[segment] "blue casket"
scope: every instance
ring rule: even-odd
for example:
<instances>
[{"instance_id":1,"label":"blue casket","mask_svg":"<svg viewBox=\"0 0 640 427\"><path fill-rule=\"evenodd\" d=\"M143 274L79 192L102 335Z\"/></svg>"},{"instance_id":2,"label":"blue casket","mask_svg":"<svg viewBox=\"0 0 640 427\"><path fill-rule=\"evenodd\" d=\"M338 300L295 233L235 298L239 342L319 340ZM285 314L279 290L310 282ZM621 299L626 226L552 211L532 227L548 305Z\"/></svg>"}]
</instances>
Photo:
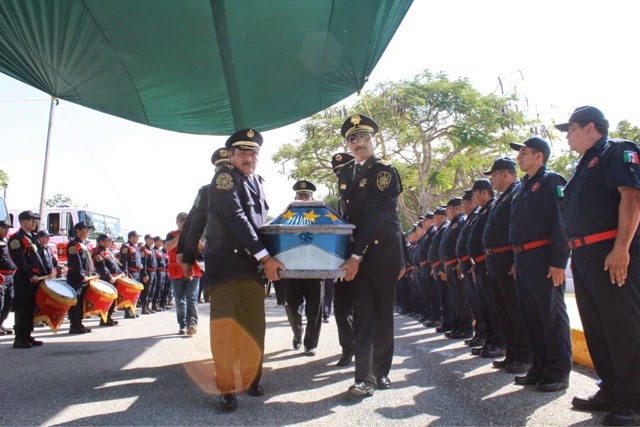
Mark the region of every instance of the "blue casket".
<instances>
[{"instance_id":1,"label":"blue casket","mask_svg":"<svg viewBox=\"0 0 640 427\"><path fill-rule=\"evenodd\" d=\"M350 255L349 246L351 235L355 226L344 221L336 214L327 208L322 201L295 201L290 204L284 212L270 222L260 227L262 239L271 255L277 257L285 266L287 270L280 273L280 278L313 278L317 279L340 278L345 276L345 272L338 269Z\"/></svg>"}]
</instances>

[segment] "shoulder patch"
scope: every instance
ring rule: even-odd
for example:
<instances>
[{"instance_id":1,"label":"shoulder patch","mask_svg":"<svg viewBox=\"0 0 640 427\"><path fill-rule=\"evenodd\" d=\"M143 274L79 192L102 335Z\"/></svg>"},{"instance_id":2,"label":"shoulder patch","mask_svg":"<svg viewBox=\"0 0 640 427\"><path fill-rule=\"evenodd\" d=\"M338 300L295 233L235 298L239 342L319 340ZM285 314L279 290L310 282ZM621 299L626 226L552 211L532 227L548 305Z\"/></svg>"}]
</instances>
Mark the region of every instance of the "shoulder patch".
<instances>
[{"instance_id":1,"label":"shoulder patch","mask_svg":"<svg viewBox=\"0 0 640 427\"><path fill-rule=\"evenodd\" d=\"M5 241L0 240L0 247L3 247L7 245Z\"/></svg>"},{"instance_id":2,"label":"shoulder patch","mask_svg":"<svg viewBox=\"0 0 640 427\"><path fill-rule=\"evenodd\" d=\"M384 191L389 187L391 180L391 175L389 172L383 171L377 174L376 178L376 182L377 186L380 191Z\"/></svg>"},{"instance_id":3,"label":"shoulder patch","mask_svg":"<svg viewBox=\"0 0 640 427\"><path fill-rule=\"evenodd\" d=\"M564 196L564 186L557 186L556 189L556 194L558 198L562 199Z\"/></svg>"},{"instance_id":4,"label":"shoulder patch","mask_svg":"<svg viewBox=\"0 0 640 427\"><path fill-rule=\"evenodd\" d=\"M21 247L20 242L16 239L12 240L11 240L10 244L10 248L16 250L14 249L19 249Z\"/></svg>"},{"instance_id":5,"label":"shoulder patch","mask_svg":"<svg viewBox=\"0 0 640 427\"><path fill-rule=\"evenodd\" d=\"M77 253L77 250L75 245L73 245L68 248L68 254L73 255Z\"/></svg>"},{"instance_id":6,"label":"shoulder patch","mask_svg":"<svg viewBox=\"0 0 640 427\"><path fill-rule=\"evenodd\" d=\"M121 249L121 252L124 254L128 254L129 252L129 248L127 246L123 246Z\"/></svg>"},{"instance_id":7,"label":"shoulder patch","mask_svg":"<svg viewBox=\"0 0 640 427\"><path fill-rule=\"evenodd\" d=\"M96 257L96 261L98 262L102 262L103 261L103 257L102 256L98 254Z\"/></svg>"},{"instance_id":8,"label":"shoulder patch","mask_svg":"<svg viewBox=\"0 0 640 427\"><path fill-rule=\"evenodd\" d=\"M216 179L216 188L220 190L230 190L233 186L233 177L229 174L225 172L218 175Z\"/></svg>"},{"instance_id":9,"label":"shoulder patch","mask_svg":"<svg viewBox=\"0 0 640 427\"><path fill-rule=\"evenodd\" d=\"M634 151L630 150L625 150L623 154L623 158L625 163L635 164L639 164L640 163L640 159L638 155L639 154Z\"/></svg>"}]
</instances>

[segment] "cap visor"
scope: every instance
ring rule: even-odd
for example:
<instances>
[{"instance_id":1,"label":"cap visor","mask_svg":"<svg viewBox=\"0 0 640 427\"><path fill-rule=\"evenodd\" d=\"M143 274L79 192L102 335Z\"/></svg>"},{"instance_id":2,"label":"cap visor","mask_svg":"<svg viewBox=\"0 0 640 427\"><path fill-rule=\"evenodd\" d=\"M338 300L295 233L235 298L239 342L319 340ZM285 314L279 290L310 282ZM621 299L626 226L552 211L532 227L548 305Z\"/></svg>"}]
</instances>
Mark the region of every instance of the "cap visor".
<instances>
[{"instance_id":1,"label":"cap visor","mask_svg":"<svg viewBox=\"0 0 640 427\"><path fill-rule=\"evenodd\" d=\"M515 143L511 142L513 143L510 143L510 147L514 150L517 151L526 146L523 144Z\"/></svg>"},{"instance_id":2,"label":"cap visor","mask_svg":"<svg viewBox=\"0 0 640 427\"><path fill-rule=\"evenodd\" d=\"M482 175L490 176L492 172L491 170L487 170L482 172L484 174Z\"/></svg>"},{"instance_id":3,"label":"cap visor","mask_svg":"<svg viewBox=\"0 0 640 427\"><path fill-rule=\"evenodd\" d=\"M568 132L569 124L570 123L565 123L563 124L558 124L554 125L556 129L557 129L562 132Z\"/></svg>"}]
</instances>

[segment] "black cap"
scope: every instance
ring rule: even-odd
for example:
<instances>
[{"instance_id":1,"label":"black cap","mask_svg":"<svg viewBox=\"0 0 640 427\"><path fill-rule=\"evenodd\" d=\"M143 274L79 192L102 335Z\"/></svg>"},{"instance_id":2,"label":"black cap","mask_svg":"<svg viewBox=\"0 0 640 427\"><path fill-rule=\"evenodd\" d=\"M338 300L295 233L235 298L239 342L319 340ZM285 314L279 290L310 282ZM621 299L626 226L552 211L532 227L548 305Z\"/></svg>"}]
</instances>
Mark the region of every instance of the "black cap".
<instances>
[{"instance_id":1,"label":"black cap","mask_svg":"<svg viewBox=\"0 0 640 427\"><path fill-rule=\"evenodd\" d=\"M189 215L188 214L184 212L180 212L177 216L176 218L176 222L180 221L180 220L185 218Z\"/></svg>"},{"instance_id":2,"label":"black cap","mask_svg":"<svg viewBox=\"0 0 640 427\"><path fill-rule=\"evenodd\" d=\"M6 218L5 220L1 220L0 223L0 227L11 228L12 226L12 222L11 224L10 218Z\"/></svg>"},{"instance_id":3,"label":"black cap","mask_svg":"<svg viewBox=\"0 0 640 427\"><path fill-rule=\"evenodd\" d=\"M132 230L130 231L129 231L127 236L129 237L127 238L135 237L133 236L141 237L141 235L136 232L138 231Z\"/></svg>"},{"instance_id":4,"label":"black cap","mask_svg":"<svg viewBox=\"0 0 640 427\"><path fill-rule=\"evenodd\" d=\"M464 195L462 196L462 200L471 201L472 201L473 197L472 193L472 189L466 189L468 190L464 190Z\"/></svg>"},{"instance_id":5,"label":"black cap","mask_svg":"<svg viewBox=\"0 0 640 427\"><path fill-rule=\"evenodd\" d=\"M511 148L516 151L518 151L525 146L536 150L542 153L545 160L549 158L551 153L551 148L549 143L544 139L538 136L534 136L521 143L510 143Z\"/></svg>"},{"instance_id":6,"label":"black cap","mask_svg":"<svg viewBox=\"0 0 640 427\"><path fill-rule=\"evenodd\" d=\"M295 183L292 188L296 193L311 193L315 191L316 191L316 186L312 183L310 181L304 180L300 180Z\"/></svg>"},{"instance_id":7,"label":"black cap","mask_svg":"<svg viewBox=\"0 0 640 427\"><path fill-rule=\"evenodd\" d=\"M42 238L46 237L50 237L53 235L49 234L46 230L40 230L37 232L37 236Z\"/></svg>"},{"instance_id":8,"label":"black cap","mask_svg":"<svg viewBox=\"0 0 640 427\"><path fill-rule=\"evenodd\" d=\"M149 234L147 234L144 236L144 240L151 239L153 239L153 237Z\"/></svg>"},{"instance_id":9,"label":"black cap","mask_svg":"<svg viewBox=\"0 0 640 427\"><path fill-rule=\"evenodd\" d=\"M350 162L355 158L350 154L346 153L337 153L332 156L331 162L334 174L336 173L343 167Z\"/></svg>"},{"instance_id":10,"label":"black cap","mask_svg":"<svg viewBox=\"0 0 640 427\"><path fill-rule=\"evenodd\" d=\"M499 158L495 160L490 170L482 172L485 175L491 175L492 172L499 170L512 170L516 171L516 164L514 160L505 156L504 158Z\"/></svg>"},{"instance_id":11,"label":"black cap","mask_svg":"<svg viewBox=\"0 0 640 427\"><path fill-rule=\"evenodd\" d=\"M416 218L421 221L425 219L426 217L424 215L420 215Z\"/></svg>"},{"instance_id":12,"label":"black cap","mask_svg":"<svg viewBox=\"0 0 640 427\"><path fill-rule=\"evenodd\" d=\"M211 163L215 166L223 165L226 164L230 163L229 156L229 150L225 147L221 147L214 151L211 158Z\"/></svg>"},{"instance_id":13,"label":"black cap","mask_svg":"<svg viewBox=\"0 0 640 427\"><path fill-rule=\"evenodd\" d=\"M461 201L463 200L459 197L453 197L449 199L446 205L448 207L452 207L461 206Z\"/></svg>"},{"instance_id":14,"label":"black cap","mask_svg":"<svg viewBox=\"0 0 640 427\"><path fill-rule=\"evenodd\" d=\"M370 132L374 134L378 132L379 126L374 120L367 116L361 114L357 114L349 117L343 124L341 128L341 134L345 139L351 134L355 132Z\"/></svg>"},{"instance_id":15,"label":"black cap","mask_svg":"<svg viewBox=\"0 0 640 427\"><path fill-rule=\"evenodd\" d=\"M80 221L74 225L74 230L77 230L75 231L82 229L88 229L90 228L84 221Z\"/></svg>"},{"instance_id":16,"label":"black cap","mask_svg":"<svg viewBox=\"0 0 640 427\"><path fill-rule=\"evenodd\" d=\"M562 132L567 132L568 128L571 123L577 123L583 126L592 123L602 126L607 129L609 128L609 123L602 112L594 106L583 106L575 109L571 115L567 123L560 124L556 124L555 127Z\"/></svg>"},{"instance_id":17,"label":"black cap","mask_svg":"<svg viewBox=\"0 0 640 427\"><path fill-rule=\"evenodd\" d=\"M163 240L160 236L156 236L154 237L153 238L154 242L160 241L164 241Z\"/></svg>"},{"instance_id":18,"label":"black cap","mask_svg":"<svg viewBox=\"0 0 640 427\"><path fill-rule=\"evenodd\" d=\"M99 242L110 240L114 240L108 235L103 233L98 236L96 240Z\"/></svg>"},{"instance_id":19,"label":"black cap","mask_svg":"<svg viewBox=\"0 0 640 427\"><path fill-rule=\"evenodd\" d=\"M438 206L434 211L434 215L441 215L446 216L446 206Z\"/></svg>"},{"instance_id":20,"label":"black cap","mask_svg":"<svg viewBox=\"0 0 640 427\"><path fill-rule=\"evenodd\" d=\"M25 220L29 220L34 219L39 220L40 216L30 210L26 211L24 211L20 213L18 217L19 221Z\"/></svg>"},{"instance_id":21,"label":"black cap","mask_svg":"<svg viewBox=\"0 0 640 427\"><path fill-rule=\"evenodd\" d=\"M430 211L428 211L424 214L424 218L427 219L433 219L434 213Z\"/></svg>"},{"instance_id":22,"label":"black cap","mask_svg":"<svg viewBox=\"0 0 640 427\"><path fill-rule=\"evenodd\" d=\"M261 134L256 130L247 128L238 131L233 134L227 139L225 143L225 147L229 149L233 147L238 148L242 150L250 150L259 151L261 146L263 143L263 138Z\"/></svg>"},{"instance_id":23,"label":"black cap","mask_svg":"<svg viewBox=\"0 0 640 427\"><path fill-rule=\"evenodd\" d=\"M493 187L491 183L488 179L482 178L483 179L478 179L474 181L472 188L472 191L481 190L493 191Z\"/></svg>"}]
</instances>

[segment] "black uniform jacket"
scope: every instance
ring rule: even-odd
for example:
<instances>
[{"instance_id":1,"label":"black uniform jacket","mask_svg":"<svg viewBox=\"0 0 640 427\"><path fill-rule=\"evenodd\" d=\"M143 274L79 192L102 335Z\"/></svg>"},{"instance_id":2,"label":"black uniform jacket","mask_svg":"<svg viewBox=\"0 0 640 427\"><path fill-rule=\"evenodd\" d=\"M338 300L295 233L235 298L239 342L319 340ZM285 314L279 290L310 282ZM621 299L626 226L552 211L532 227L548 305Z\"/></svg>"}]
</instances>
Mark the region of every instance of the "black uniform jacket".
<instances>
[{"instance_id":1,"label":"black uniform jacket","mask_svg":"<svg viewBox=\"0 0 640 427\"><path fill-rule=\"evenodd\" d=\"M76 237L68 243L67 248L68 269L67 276L67 283L77 290L81 287L87 284L82 282L85 278L91 275L91 270L88 250L84 242Z\"/></svg>"},{"instance_id":2,"label":"black uniform jacket","mask_svg":"<svg viewBox=\"0 0 640 427\"><path fill-rule=\"evenodd\" d=\"M232 278L251 277L258 277L257 267L258 263L254 256L265 249L258 230L266 221L268 208L261 177L255 174L249 177L244 176L236 169L221 168L214 176L208 192L208 215L206 229L206 237L205 262L208 278L214 283L228 280Z\"/></svg>"},{"instance_id":3,"label":"black uniform jacket","mask_svg":"<svg viewBox=\"0 0 640 427\"><path fill-rule=\"evenodd\" d=\"M21 229L13 234L9 241L9 251L11 259L17 268L16 275L17 283L22 279L29 279L34 276L42 276L51 274L51 270L48 269L41 256L41 246L37 240L35 233L26 233Z\"/></svg>"},{"instance_id":4,"label":"black uniform jacket","mask_svg":"<svg viewBox=\"0 0 640 427\"><path fill-rule=\"evenodd\" d=\"M372 256L372 252L381 252L385 254L382 258L397 264L399 272L405 265L404 254L402 249L403 243L397 209L397 200L402 191L402 184L395 168L384 163L372 155L360 168L359 172L354 176L355 163L350 163L342 168L339 178L339 186L341 210L347 221L356 226L353 235L352 253L366 258Z\"/></svg>"}]
</instances>

